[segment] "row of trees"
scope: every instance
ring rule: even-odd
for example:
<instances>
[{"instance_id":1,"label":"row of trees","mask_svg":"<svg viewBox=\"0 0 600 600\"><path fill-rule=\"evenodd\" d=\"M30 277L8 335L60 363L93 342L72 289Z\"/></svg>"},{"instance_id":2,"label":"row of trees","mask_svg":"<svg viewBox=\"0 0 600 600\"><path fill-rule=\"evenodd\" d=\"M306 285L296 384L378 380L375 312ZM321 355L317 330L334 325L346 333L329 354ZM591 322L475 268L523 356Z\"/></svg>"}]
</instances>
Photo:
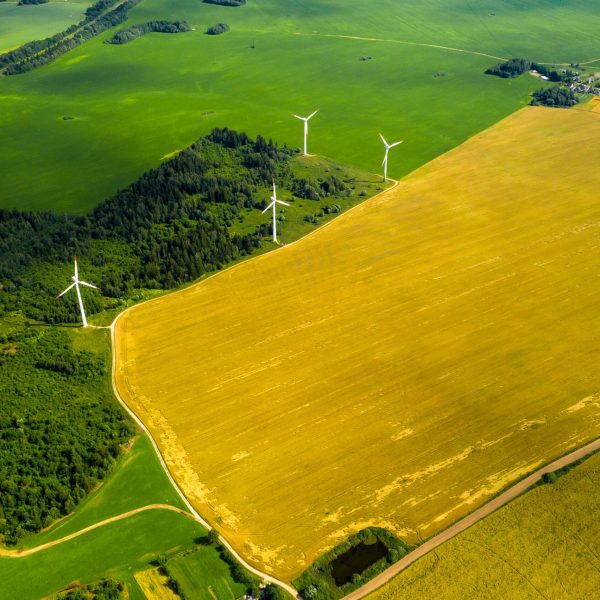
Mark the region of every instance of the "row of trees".
<instances>
[{"instance_id":1,"label":"row of trees","mask_svg":"<svg viewBox=\"0 0 600 600\"><path fill-rule=\"evenodd\" d=\"M92 7L86 11L86 18L81 22L56 35L44 40L31 42L15 50L0 56L0 69L7 75L21 74L49 63L76 47L77 47L101 33L125 21L129 11L142 0L127 0L112 10L102 13L107 6L111 6L117 0L101 0Z\"/></svg>"},{"instance_id":2,"label":"row of trees","mask_svg":"<svg viewBox=\"0 0 600 600\"><path fill-rule=\"evenodd\" d=\"M157 20L134 25L126 29L119 31L113 36L106 41L106 43L113 44L123 44L128 43L150 32L167 33L176 33L187 32L191 30L190 25L185 21L174 21Z\"/></svg>"}]
</instances>

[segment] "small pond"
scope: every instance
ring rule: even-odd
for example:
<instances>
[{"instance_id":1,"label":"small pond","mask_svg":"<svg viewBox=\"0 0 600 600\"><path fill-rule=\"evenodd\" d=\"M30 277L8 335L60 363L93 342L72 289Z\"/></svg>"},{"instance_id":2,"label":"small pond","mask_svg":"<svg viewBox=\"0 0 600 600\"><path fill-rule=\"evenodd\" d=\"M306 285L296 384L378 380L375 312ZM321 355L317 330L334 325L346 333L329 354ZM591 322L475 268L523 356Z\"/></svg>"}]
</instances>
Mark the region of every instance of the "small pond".
<instances>
[{"instance_id":1,"label":"small pond","mask_svg":"<svg viewBox=\"0 0 600 600\"><path fill-rule=\"evenodd\" d=\"M377 539L374 543L368 543L362 542L343 553L336 558L330 563L332 568L332 575L338 587L343 585L350 581L354 574L360 574L388 553L388 548L381 540Z\"/></svg>"}]
</instances>

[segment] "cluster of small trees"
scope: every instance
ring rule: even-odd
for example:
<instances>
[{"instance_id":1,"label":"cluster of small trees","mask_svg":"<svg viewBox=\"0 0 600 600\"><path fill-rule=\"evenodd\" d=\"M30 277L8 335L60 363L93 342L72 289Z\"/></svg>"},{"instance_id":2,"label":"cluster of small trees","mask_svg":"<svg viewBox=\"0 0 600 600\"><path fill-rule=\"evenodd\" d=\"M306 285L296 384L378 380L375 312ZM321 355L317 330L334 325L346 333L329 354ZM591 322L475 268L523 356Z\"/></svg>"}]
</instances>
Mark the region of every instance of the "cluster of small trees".
<instances>
[{"instance_id":1,"label":"cluster of small trees","mask_svg":"<svg viewBox=\"0 0 600 600\"><path fill-rule=\"evenodd\" d=\"M58 594L54 600L125 600L128 596L126 587L124 583L108 578L101 581L83 586L79 586L75 588Z\"/></svg>"},{"instance_id":2,"label":"cluster of small trees","mask_svg":"<svg viewBox=\"0 0 600 600\"><path fill-rule=\"evenodd\" d=\"M534 70L546 77L551 81L555 82L559 82L568 77L570 72L560 73L555 69L551 69L545 65L521 58L513 58L487 69L485 73L504 78L515 78L530 70Z\"/></svg>"},{"instance_id":3,"label":"cluster of small trees","mask_svg":"<svg viewBox=\"0 0 600 600\"><path fill-rule=\"evenodd\" d=\"M19 0L18 5L18 6L29 5L37 5L47 3L50 1L48 0Z\"/></svg>"},{"instance_id":4,"label":"cluster of small trees","mask_svg":"<svg viewBox=\"0 0 600 600\"><path fill-rule=\"evenodd\" d=\"M191 30L190 25L185 21L174 21L157 20L134 25L126 29L119 31L113 36L106 41L106 43L113 44L123 44L128 43L149 32L168 33L176 33L187 32Z\"/></svg>"},{"instance_id":5,"label":"cluster of small trees","mask_svg":"<svg viewBox=\"0 0 600 600\"><path fill-rule=\"evenodd\" d=\"M77 25L73 25L63 32L44 40L30 42L13 51L0 55L0 69L7 75L21 74L52 62L69 51L110 28L120 24L126 20L128 11L142 0L127 0L109 12L102 14L103 10L115 3L117 0L101 0L87 10L85 19Z\"/></svg>"},{"instance_id":6,"label":"cluster of small trees","mask_svg":"<svg viewBox=\"0 0 600 600\"><path fill-rule=\"evenodd\" d=\"M500 63L486 70L485 73L504 78L512 78L517 77L531 69L532 62L521 58L513 58L505 62Z\"/></svg>"},{"instance_id":7,"label":"cluster of small trees","mask_svg":"<svg viewBox=\"0 0 600 600\"><path fill-rule=\"evenodd\" d=\"M571 89L561 86L553 86L553 87L541 89L533 93L531 104L534 105L540 105L559 108L568 108L578 103L579 101L577 97Z\"/></svg>"},{"instance_id":8,"label":"cluster of small trees","mask_svg":"<svg viewBox=\"0 0 600 600\"><path fill-rule=\"evenodd\" d=\"M246 0L203 0L204 3L214 4L216 5L232 7L238 7L246 4Z\"/></svg>"},{"instance_id":9,"label":"cluster of small trees","mask_svg":"<svg viewBox=\"0 0 600 600\"><path fill-rule=\"evenodd\" d=\"M219 35L227 32L231 29L230 28L227 24L223 23L219 23L210 27L206 30L206 34L211 35Z\"/></svg>"}]
</instances>

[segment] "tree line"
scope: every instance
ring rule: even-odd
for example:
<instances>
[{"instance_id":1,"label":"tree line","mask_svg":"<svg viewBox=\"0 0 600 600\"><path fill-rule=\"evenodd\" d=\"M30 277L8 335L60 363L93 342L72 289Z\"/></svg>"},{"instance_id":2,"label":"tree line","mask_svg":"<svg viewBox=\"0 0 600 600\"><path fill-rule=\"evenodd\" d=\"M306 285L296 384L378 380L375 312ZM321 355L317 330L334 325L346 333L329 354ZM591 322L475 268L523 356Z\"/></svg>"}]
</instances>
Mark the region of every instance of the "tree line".
<instances>
[{"instance_id":1,"label":"tree line","mask_svg":"<svg viewBox=\"0 0 600 600\"><path fill-rule=\"evenodd\" d=\"M273 177L299 197L319 198L344 188L345 184L333 176L318 184L307 179L298 179L292 173L288 160L295 153L287 147L280 147L260 136L252 141L246 134L224 129L216 129L208 136L200 139L177 155L145 173L136 181L99 205L87 215L75 216L53 212L25 212L17 210L0 210L0 311L21 313L28 319L50 323L76 322L79 318L75 295L56 301L53 296L63 288L71 268L73 254L77 254L86 279L100 286L102 293L83 289L87 311L91 314L117 305L120 299L133 297L139 289L169 289L196 279L256 250L270 233L271 225L265 223L244 234L229 233L233 222L244 218L245 209L264 209Z\"/></svg>"},{"instance_id":2,"label":"tree line","mask_svg":"<svg viewBox=\"0 0 600 600\"><path fill-rule=\"evenodd\" d=\"M105 42L109 44L123 44L128 43L150 32L167 33L176 33L187 32L191 30L190 25L185 21L174 21L157 20L134 25L126 29L119 31Z\"/></svg>"},{"instance_id":3,"label":"tree line","mask_svg":"<svg viewBox=\"0 0 600 600\"><path fill-rule=\"evenodd\" d=\"M117 0L101 0L86 10L85 19L78 24L70 26L67 30L46 39L33 41L0 56L0 71L7 75L21 74L50 63L69 51L81 45L101 33L125 21L129 11L142 0L127 0L115 8L103 14L104 10L113 5Z\"/></svg>"}]
</instances>

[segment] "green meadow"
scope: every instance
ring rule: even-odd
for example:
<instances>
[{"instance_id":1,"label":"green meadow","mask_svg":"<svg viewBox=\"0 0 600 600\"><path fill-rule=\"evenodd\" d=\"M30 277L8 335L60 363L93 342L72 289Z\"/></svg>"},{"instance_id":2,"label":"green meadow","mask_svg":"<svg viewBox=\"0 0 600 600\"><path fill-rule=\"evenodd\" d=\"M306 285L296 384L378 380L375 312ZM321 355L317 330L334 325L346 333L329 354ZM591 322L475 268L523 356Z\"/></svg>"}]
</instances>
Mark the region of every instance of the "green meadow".
<instances>
[{"instance_id":1,"label":"green meadow","mask_svg":"<svg viewBox=\"0 0 600 600\"><path fill-rule=\"evenodd\" d=\"M390 176L399 178L527 103L529 92L539 87L539 81L527 76L509 82L482 74L497 58L521 54L540 61L579 62L600 56L597 21L589 17L592 0L568 4L550 0L533 0L524 8L517 1L471 3L464 0L442 0L368 3L361 0L309 0L283 5L276 0L252 0L240 8L212 6L196 0L145 0L130 12L129 24L156 19L186 19L196 30L180 34L149 34L121 47L102 43L116 31L109 31L37 71L0 80L0 159L5 167L0 185L0 206L84 212L147 169L218 125L267 136L296 147L301 144L302 124L290 115L322 109L311 123L309 150L372 171L378 170L383 156L379 130L391 141L405 140L390 156ZM205 36L205 29L219 21L228 22L232 31L220 36ZM430 46L450 46L465 52ZM376 39L351 39L342 35Z\"/></svg>"},{"instance_id":2,"label":"green meadow","mask_svg":"<svg viewBox=\"0 0 600 600\"><path fill-rule=\"evenodd\" d=\"M85 9L92 4L91 0L52 0L46 4L33 6L18 6L16 1L0 2L0 53L7 51L34 39L43 39L66 29L69 25L79 22L83 17Z\"/></svg>"},{"instance_id":3,"label":"green meadow","mask_svg":"<svg viewBox=\"0 0 600 600\"><path fill-rule=\"evenodd\" d=\"M200 525L180 514L162 510L155 510L137 514L127 519L106 525L74 539L23 558L0 557L0 598L27 600L38 600L64 588L74 581L86 584L108 576L126 583L130 592L129 598L137 600L144 598L132 575L137 571L150 568L151 562L160 556L168 557L195 546L195 540L206 532Z\"/></svg>"},{"instance_id":4,"label":"green meadow","mask_svg":"<svg viewBox=\"0 0 600 600\"><path fill-rule=\"evenodd\" d=\"M71 515L57 522L47 530L36 535L25 538L19 547L30 548L64 537L108 518L119 515L134 509L152 504L168 504L185 509L184 504L172 486L160 464L149 438L144 434L140 434L132 446L120 459L113 472L96 491L89 495Z\"/></svg>"}]
</instances>

